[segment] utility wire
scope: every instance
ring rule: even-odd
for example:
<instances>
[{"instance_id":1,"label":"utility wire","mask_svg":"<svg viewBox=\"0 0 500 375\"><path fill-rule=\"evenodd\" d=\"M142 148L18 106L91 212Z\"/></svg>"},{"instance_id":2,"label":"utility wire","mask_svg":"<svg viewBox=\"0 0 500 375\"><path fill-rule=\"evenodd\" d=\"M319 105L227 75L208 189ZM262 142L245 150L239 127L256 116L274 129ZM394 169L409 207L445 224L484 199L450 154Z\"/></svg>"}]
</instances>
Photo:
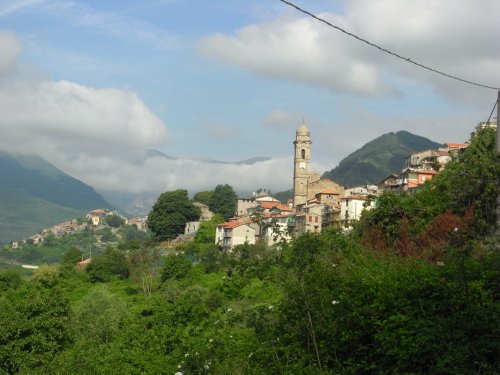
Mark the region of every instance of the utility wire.
<instances>
[{"instance_id":1,"label":"utility wire","mask_svg":"<svg viewBox=\"0 0 500 375\"><path fill-rule=\"evenodd\" d=\"M341 28L311 13L288 1L284 0L278 0L313 18L356 39L404 61L408 62L425 69L430 71L452 79L473 85L493 90L500 91L500 88L486 85L474 82L457 77L432 68L408 58L402 56L389 50L360 37Z\"/></svg>"},{"instance_id":2,"label":"utility wire","mask_svg":"<svg viewBox=\"0 0 500 375\"><path fill-rule=\"evenodd\" d=\"M495 102L495 103L490 114L486 123L488 124L489 123L495 109L498 104L498 100L496 101ZM497 119L497 125L498 127L498 123L499 119Z\"/></svg>"}]
</instances>

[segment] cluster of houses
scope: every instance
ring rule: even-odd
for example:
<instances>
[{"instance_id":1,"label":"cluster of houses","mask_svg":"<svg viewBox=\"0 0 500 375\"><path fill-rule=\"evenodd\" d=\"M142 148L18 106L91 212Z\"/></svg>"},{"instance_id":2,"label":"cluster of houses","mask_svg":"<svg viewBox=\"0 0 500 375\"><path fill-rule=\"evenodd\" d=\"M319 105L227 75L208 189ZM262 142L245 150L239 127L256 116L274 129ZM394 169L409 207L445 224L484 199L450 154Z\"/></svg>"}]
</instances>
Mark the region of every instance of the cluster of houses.
<instances>
[{"instance_id":1,"label":"cluster of houses","mask_svg":"<svg viewBox=\"0 0 500 375\"><path fill-rule=\"evenodd\" d=\"M20 241L13 241L10 246L14 249L19 248L24 243L38 245L42 244L47 235L51 234L58 238L71 234L78 233L91 229L100 229L106 226L106 216L117 216L121 218L125 224L134 225L140 230L146 231L147 229L146 223L147 219L146 217L135 218L129 219L115 211L106 209L95 209L86 214L84 218L79 220L75 219L65 222L57 224L52 227L43 229L38 233Z\"/></svg>"},{"instance_id":2,"label":"cluster of houses","mask_svg":"<svg viewBox=\"0 0 500 375\"><path fill-rule=\"evenodd\" d=\"M331 180L320 178L320 174L309 170L310 161L311 141L309 130L303 122L296 132L295 146L293 199L285 204L266 194L256 194L249 198L238 198L235 216L228 221L217 226L215 241L222 249L231 251L236 245L247 243L254 244L259 240L270 246L280 241L287 241L308 232L319 233L326 228L338 228L348 232L352 227L353 222L359 220L363 211L375 207L378 197L384 190L412 193L440 172L453 158L461 153L467 148L469 144L447 143L440 148L416 152L407 157L403 171L392 174L376 185L371 185L347 188ZM479 123L472 135L482 128L490 126L496 128L496 121L486 123Z\"/></svg>"}]
</instances>

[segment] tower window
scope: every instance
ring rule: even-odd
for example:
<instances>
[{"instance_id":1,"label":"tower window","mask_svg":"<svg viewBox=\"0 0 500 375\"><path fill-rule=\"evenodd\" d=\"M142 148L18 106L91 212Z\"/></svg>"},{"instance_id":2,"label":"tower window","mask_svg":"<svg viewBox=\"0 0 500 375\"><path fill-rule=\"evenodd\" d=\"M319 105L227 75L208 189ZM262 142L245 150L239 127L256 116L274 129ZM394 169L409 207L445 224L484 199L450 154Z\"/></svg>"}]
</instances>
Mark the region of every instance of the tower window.
<instances>
[{"instance_id":1,"label":"tower window","mask_svg":"<svg viewBox=\"0 0 500 375\"><path fill-rule=\"evenodd\" d=\"M301 155L302 159L305 159L305 149L301 149Z\"/></svg>"}]
</instances>

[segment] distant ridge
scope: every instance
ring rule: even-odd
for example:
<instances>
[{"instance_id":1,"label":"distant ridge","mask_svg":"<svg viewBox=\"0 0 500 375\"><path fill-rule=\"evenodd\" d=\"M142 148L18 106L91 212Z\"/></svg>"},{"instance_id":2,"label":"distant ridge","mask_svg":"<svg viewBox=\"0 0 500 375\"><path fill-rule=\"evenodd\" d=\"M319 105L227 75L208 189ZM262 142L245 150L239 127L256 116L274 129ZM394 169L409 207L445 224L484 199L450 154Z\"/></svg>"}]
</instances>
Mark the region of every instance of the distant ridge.
<instances>
[{"instance_id":1,"label":"distant ridge","mask_svg":"<svg viewBox=\"0 0 500 375\"><path fill-rule=\"evenodd\" d=\"M398 131L385 134L367 143L362 147L349 155L340 162L338 166L331 170L324 173L323 177L331 179L345 186L350 187L359 185L374 184L379 182L390 174L401 170L404 166L405 158L414 152L443 147L438 143L421 136L415 135L406 131Z\"/></svg>"},{"instance_id":2,"label":"distant ridge","mask_svg":"<svg viewBox=\"0 0 500 375\"><path fill-rule=\"evenodd\" d=\"M61 171L37 155L15 155L0 151L0 221L0 244L36 233L41 229L75 217L89 210L96 208L112 208L109 204L91 187Z\"/></svg>"}]
</instances>

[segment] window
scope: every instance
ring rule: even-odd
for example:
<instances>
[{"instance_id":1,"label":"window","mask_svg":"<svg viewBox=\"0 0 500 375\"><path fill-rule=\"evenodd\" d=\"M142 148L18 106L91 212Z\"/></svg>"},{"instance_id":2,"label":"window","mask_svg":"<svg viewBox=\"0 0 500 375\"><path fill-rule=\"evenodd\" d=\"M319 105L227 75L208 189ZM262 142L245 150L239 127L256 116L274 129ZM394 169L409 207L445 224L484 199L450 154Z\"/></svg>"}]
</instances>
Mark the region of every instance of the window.
<instances>
[{"instance_id":1,"label":"window","mask_svg":"<svg viewBox=\"0 0 500 375\"><path fill-rule=\"evenodd\" d=\"M309 222L312 222L312 217L313 216L309 215Z\"/></svg>"},{"instance_id":2,"label":"window","mask_svg":"<svg viewBox=\"0 0 500 375\"><path fill-rule=\"evenodd\" d=\"M301 149L301 158L304 159L305 159L305 149Z\"/></svg>"}]
</instances>

